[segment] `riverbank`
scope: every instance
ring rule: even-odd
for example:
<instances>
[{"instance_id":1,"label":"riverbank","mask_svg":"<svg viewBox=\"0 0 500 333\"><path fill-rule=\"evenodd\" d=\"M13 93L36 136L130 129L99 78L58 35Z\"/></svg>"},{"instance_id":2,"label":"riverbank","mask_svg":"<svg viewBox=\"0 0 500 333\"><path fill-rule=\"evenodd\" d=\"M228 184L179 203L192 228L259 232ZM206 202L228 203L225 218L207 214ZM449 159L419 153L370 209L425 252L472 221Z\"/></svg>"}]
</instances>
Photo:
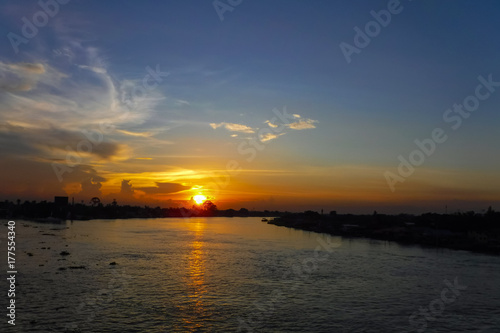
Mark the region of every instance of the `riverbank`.
<instances>
[{"instance_id":1,"label":"riverbank","mask_svg":"<svg viewBox=\"0 0 500 333\"><path fill-rule=\"evenodd\" d=\"M495 221L500 221L498 213L494 212L487 214L475 214L471 212L463 214L424 214L417 216L403 214L399 215L387 215L379 214L367 215L337 214L323 215L310 211L303 213L289 214L270 220L268 224L315 232L347 237L363 237L372 239L392 241L405 244L413 244L495 254L500 254L500 229Z\"/></svg>"}]
</instances>

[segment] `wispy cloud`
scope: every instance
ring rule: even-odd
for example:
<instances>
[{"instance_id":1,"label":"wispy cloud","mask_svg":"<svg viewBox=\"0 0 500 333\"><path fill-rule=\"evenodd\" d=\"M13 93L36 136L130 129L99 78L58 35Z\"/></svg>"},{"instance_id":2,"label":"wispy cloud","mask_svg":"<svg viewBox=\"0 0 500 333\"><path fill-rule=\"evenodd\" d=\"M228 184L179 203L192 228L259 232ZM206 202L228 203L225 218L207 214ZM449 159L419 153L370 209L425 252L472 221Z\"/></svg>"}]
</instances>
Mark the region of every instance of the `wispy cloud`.
<instances>
[{"instance_id":1,"label":"wispy cloud","mask_svg":"<svg viewBox=\"0 0 500 333\"><path fill-rule=\"evenodd\" d=\"M319 121L307 118L302 118L302 116L298 114L292 114L293 117L296 121L290 123L282 124L276 123L276 117L272 120L267 120L263 123L266 123L269 127L273 128L277 128L280 126L284 126L291 129L298 130L311 129L316 128L315 123L319 123L317 122Z\"/></svg>"},{"instance_id":2,"label":"wispy cloud","mask_svg":"<svg viewBox=\"0 0 500 333\"><path fill-rule=\"evenodd\" d=\"M78 67L83 69L87 69L99 74L103 74L107 73L107 70L105 68L99 67L95 67L84 65L79 65Z\"/></svg>"},{"instance_id":3,"label":"wispy cloud","mask_svg":"<svg viewBox=\"0 0 500 333\"><path fill-rule=\"evenodd\" d=\"M123 161L134 157L134 150L138 140L152 140L157 131L151 129L147 126L137 126L147 121L164 97L160 89L136 101L133 108L125 104L122 96L142 82L140 77L127 80L109 72L105 57L99 49L69 37L60 39L56 37L57 49L48 54L31 52L29 59L39 59L28 62L0 62L0 147L0 160L12 163L9 172L0 176L1 184L10 179L18 179L16 183L21 184L20 178L30 179L23 183L23 187L39 194L61 194L70 190L82 197L92 194L99 195L106 174L124 165ZM28 169L37 170L37 175L43 174L43 179L34 182L31 177L19 176ZM53 167L54 162L66 170L59 183ZM117 129L101 133L101 124ZM93 142L83 133L91 133L89 137L100 138L98 142ZM160 147L167 143L156 140L156 145ZM68 156L72 156L72 166L68 167ZM13 182L11 187L16 191L19 186Z\"/></svg>"},{"instance_id":4,"label":"wispy cloud","mask_svg":"<svg viewBox=\"0 0 500 333\"><path fill-rule=\"evenodd\" d=\"M150 137L154 135L154 133L150 132L134 132L126 130L117 130L117 132L130 136L137 137Z\"/></svg>"},{"instance_id":5,"label":"wispy cloud","mask_svg":"<svg viewBox=\"0 0 500 333\"><path fill-rule=\"evenodd\" d=\"M273 128L277 128L279 126L275 124L273 124L270 120L266 120L265 123L269 124L267 125Z\"/></svg>"},{"instance_id":6,"label":"wispy cloud","mask_svg":"<svg viewBox=\"0 0 500 333\"><path fill-rule=\"evenodd\" d=\"M170 194L188 190L192 187L188 186L187 186L177 183L169 183L157 182L155 187L139 187L135 189L145 192L147 194Z\"/></svg>"},{"instance_id":7,"label":"wispy cloud","mask_svg":"<svg viewBox=\"0 0 500 333\"><path fill-rule=\"evenodd\" d=\"M270 133L266 133L262 135L260 135L260 141L263 142L269 141L278 138L278 137L283 135L286 133L274 134Z\"/></svg>"},{"instance_id":8,"label":"wispy cloud","mask_svg":"<svg viewBox=\"0 0 500 333\"><path fill-rule=\"evenodd\" d=\"M33 63L21 63L19 64L10 64L12 65L8 66L14 70L24 71L30 73L36 74L40 74L45 73L45 68L43 64Z\"/></svg>"},{"instance_id":9,"label":"wispy cloud","mask_svg":"<svg viewBox=\"0 0 500 333\"><path fill-rule=\"evenodd\" d=\"M190 105L190 103L188 101L180 99L177 99L175 102L175 104L179 106L186 105Z\"/></svg>"},{"instance_id":10,"label":"wispy cloud","mask_svg":"<svg viewBox=\"0 0 500 333\"><path fill-rule=\"evenodd\" d=\"M68 146L75 150L77 145L85 139L81 132L69 131L53 127L47 128L26 128L19 126L14 126L8 123L0 126L0 142L4 148L0 153L1 157L8 155L12 156L35 155L41 155L64 159L66 155ZM80 156L95 157L101 159L113 159L118 157L125 148L123 144L105 141L93 146L91 152L79 152Z\"/></svg>"},{"instance_id":11,"label":"wispy cloud","mask_svg":"<svg viewBox=\"0 0 500 333\"><path fill-rule=\"evenodd\" d=\"M30 91L35 87L40 78L40 75L46 72L44 65L40 63L6 63L0 62L0 92L13 92Z\"/></svg>"},{"instance_id":12,"label":"wispy cloud","mask_svg":"<svg viewBox=\"0 0 500 333\"><path fill-rule=\"evenodd\" d=\"M220 122L222 123L210 123L210 126L215 129L222 127L229 131L235 132L248 133L255 133L255 130L247 125L232 123Z\"/></svg>"},{"instance_id":13,"label":"wispy cloud","mask_svg":"<svg viewBox=\"0 0 500 333\"><path fill-rule=\"evenodd\" d=\"M301 119L296 122L290 123L286 125L288 128L296 130L312 129L317 127L314 124L319 122L317 120L307 119Z\"/></svg>"}]
</instances>

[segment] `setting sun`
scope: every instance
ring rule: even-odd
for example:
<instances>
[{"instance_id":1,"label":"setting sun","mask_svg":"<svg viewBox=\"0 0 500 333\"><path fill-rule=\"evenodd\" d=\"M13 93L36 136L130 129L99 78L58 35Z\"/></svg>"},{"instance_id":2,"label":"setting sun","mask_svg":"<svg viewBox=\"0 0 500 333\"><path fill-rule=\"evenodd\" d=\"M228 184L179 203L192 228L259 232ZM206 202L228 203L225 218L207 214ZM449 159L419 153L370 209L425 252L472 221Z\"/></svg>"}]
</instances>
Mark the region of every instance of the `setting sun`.
<instances>
[{"instance_id":1,"label":"setting sun","mask_svg":"<svg viewBox=\"0 0 500 333\"><path fill-rule=\"evenodd\" d=\"M193 199L198 205L203 203L203 202L207 200L206 196L202 195L197 195L193 197Z\"/></svg>"}]
</instances>

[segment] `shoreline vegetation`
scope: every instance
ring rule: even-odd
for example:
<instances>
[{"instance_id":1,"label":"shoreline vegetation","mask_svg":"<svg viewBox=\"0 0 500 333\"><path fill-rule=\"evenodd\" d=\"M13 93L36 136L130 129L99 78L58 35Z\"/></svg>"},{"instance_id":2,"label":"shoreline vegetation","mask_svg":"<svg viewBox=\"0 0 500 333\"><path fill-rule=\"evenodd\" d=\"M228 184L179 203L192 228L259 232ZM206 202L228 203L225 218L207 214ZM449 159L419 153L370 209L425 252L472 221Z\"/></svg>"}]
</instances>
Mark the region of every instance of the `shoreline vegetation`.
<instances>
[{"instance_id":1,"label":"shoreline vegetation","mask_svg":"<svg viewBox=\"0 0 500 333\"><path fill-rule=\"evenodd\" d=\"M313 211L307 211L303 213L291 213L267 221L268 224L344 237L360 237L379 240L393 241L399 243L462 250L500 255L500 212L495 212L490 207L485 214L478 214L472 211L464 213L445 214L429 213L418 215L401 214L395 215L378 214L375 212L371 215L338 214L334 211L327 215L323 215Z\"/></svg>"},{"instance_id":2,"label":"shoreline vegetation","mask_svg":"<svg viewBox=\"0 0 500 333\"><path fill-rule=\"evenodd\" d=\"M102 204L98 198L93 198L90 204L78 203L70 204L66 197L61 197L65 200L52 202L42 201L38 202L34 201L26 201L23 203L19 199L16 203L8 200L0 201L0 218L6 219L12 218L31 220L37 221L78 220L105 219L153 218L184 217L274 217L290 214L289 212L271 211L267 210L261 211L251 211L245 208L237 210L232 209L220 210L208 199L201 204L192 206L192 208L178 207L163 208L159 207L123 205L118 205L116 201L106 205Z\"/></svg>"},{"instance_id":3,"label":"shoreline vegetation","mask_svg":"<svg viewBox=\"0 0 500 333\"><path fill-rule=\"evenodd\" d=\"M487 253L500 255L500 212L496 212L490 207L483 213L470 212L447 214L427 213L419 215L402 214L390 215L374 213L370 215L338 214L335 210L326 215L313 211L297 213L263 210L265 211L251 211L245 208L238 209L218 210L215 204L208 200L200 205L193 205L192 209L182 208L166 208L143 206L119 205L115 202L105 205L97 201L90 205L80 204L68 204L67 197L65 200L52 202L43 201L39 202L31 201L20 202L0 201L0 219L21 219L44 223L63 223L67 220L109 219L189 217L263 217L263 221L273 225L345 237L362 237L380 240L393 241L404 244L411 244Z\"/></svg>"}]
</instances>

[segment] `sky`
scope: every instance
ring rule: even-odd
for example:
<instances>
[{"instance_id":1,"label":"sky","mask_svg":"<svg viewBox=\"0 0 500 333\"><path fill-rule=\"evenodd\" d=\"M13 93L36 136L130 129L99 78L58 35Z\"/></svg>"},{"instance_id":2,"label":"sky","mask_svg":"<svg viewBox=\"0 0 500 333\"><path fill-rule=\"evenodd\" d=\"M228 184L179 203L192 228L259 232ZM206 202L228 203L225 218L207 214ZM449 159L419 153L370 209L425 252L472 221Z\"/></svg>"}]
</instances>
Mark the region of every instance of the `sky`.
<instances>
[{"instance_id":1,"label":"sky","mask_svg":"<svg viewBox=\"0 0 500 333\"><path fill-rule=\"evenodd\" d=\"M192 196L207 195L220 209L320 210L344 213L398 213L447 212L500 208L500 114L500 44L498 40L500 5L497 1L431 0L350 1L240 0L125 1L63 0L20 1L4 0L0 5L0 200L52 200L55 195L74 197L76 202L88 203L93 196L102 201L165 207L189 206Z\"/></svg>"}]
</instances>

